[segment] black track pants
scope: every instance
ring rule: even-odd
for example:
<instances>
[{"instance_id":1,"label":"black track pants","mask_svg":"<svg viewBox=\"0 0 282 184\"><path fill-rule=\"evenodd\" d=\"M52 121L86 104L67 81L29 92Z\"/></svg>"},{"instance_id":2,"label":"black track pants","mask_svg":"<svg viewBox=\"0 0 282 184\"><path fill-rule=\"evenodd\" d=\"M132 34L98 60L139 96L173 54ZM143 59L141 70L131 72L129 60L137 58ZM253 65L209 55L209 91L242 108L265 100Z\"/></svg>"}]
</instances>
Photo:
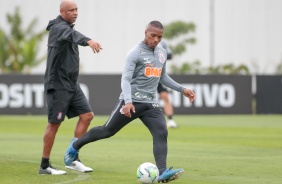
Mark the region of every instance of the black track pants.
<instances>
[{"instance_id":1,"label":"black track pants","mask_svg":"<svg viewBox=\"0 0 282 184\"><path fill-rule=\"evenodd\" d=\"M93 127L77 141L73 145L75 149L79 149L88 143L103 139L110 137L114 135L126 125L135 119L139 118L149 130L153 138L153 153L155 158L156 164L161 174L166 168L167 150L167 139L168 133L166 125L166 121L162 111L157 103L153 103L155 104L149 103L138 103L134 102L133 104L135 107L135 113L131 112L131 118L127 117L119 112L124 104L124 101L120 100L115 107L106 123L102 126Z\"/></svg>"}]
</instances>

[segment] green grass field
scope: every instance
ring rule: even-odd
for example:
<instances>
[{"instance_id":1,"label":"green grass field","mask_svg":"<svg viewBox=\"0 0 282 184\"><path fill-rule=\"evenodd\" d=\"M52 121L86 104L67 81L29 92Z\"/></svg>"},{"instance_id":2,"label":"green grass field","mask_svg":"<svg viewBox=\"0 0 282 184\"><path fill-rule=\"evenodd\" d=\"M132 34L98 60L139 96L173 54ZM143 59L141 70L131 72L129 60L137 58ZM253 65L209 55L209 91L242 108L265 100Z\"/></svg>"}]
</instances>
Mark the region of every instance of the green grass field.
<instances>
[{"instance_id":1,"label":"green grass field","mask_svg":"<svg viewBox=\"0 0 282 184\"><path fill-rule=\"evenodd\" d=\"M179 126L177 129L169 129L168 145L169 143L168 166L181 167L186 170L181 179L170 182L177 184L282 184L282 115L192 115L188 116L174 116ZM151 135L140 121L134 121L119 132L114 137L86 145L80 152L80 157L84 163L93 168L94 172L86 174L68 170L65 176L38 175L38 171L42 152L42 138L46 124L46 116L0 116L0 184L7 184L27 183L36 184L52 183L61 184L75 183L118 184L138 184L136 177L136 168L145 161L153 162ZM60 169L64 169L63 158L64 153L72 137L77 118L63 122L58 132L51 156L52 165ZM97 116L90 126L102 125L106 120L107 116Z\"/></svg>"}]
</instances>

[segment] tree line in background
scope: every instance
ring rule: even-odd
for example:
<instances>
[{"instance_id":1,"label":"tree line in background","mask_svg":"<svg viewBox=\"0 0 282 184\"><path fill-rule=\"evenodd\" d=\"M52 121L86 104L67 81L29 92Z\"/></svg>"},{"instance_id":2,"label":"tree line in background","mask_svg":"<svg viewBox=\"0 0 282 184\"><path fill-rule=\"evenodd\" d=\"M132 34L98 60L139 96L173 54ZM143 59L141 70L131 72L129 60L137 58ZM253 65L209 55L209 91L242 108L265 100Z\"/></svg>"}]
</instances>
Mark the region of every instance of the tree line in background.
<instances>
[{"instance_id":1,"label":"tree line in background","mask_svg":"<svg viewBox=\"0 0 282 184\"><path fill-rule=\"evenodd\" d=\"M14 14L7 14L6 18L8 23L10 27L10 30L6 32L0 27L0 69L2 73L24 73L29 74L32 68L36 66L46 59L46 56L44 55L40 57L38 56L39 50L39 44L47 32L44 30L34 34L34 29L37 23L37 19L35 17L24 30L22 27L22 20L19 12L19 8L16 7Z\"/></svg>"},{"instance_id":2,"label":"tree line in background","mask_svg":"<svg viewBox=\"0 0 282 184\"><path fill-rule=\"evenodd\" d=\"M171 50L174 57L178 57L188 51L187 47L196 43L196 39L190 34L196 31L196 27L194 23L189 23L181 21L176 21L169 24L165 25L165 31L163 37L169 42L169 46ZM202 66L199 60L193 61L185 61L180 65L176 62L170 66L173 74L215 74L238 75L249 75L250 71L248 67L243 64L235 65L232 63L221 65L205 67ZM277 65L276 69L275 74L282 74L282 58L281 63ZM257 71L259 68L257 65L256 67Z\"/></svg>"},{"instance_id":3,"label":"tree line in background","mask_svg":"<svg viewBox=\"0 0 282 184\"><path fill-rule=\"evenodd\" d=\"M22 73L29 74L32 68L36 66L46 59L46 55L40 56L39 58L39 44L47 33L45 29L35 34L34 29L37 23L37 19L35 17L24 30L22 27L22 21L18 7L16 7L14 14L7 14L6 17L10 27L10 31L6 32L0 27L0 73ZM188 23L181 21L175 21L165 26L164 38L168 40L173 56L178 57L187 52L187 47L196 43L196 38L190 36L196 29L195 23ZM249 75L250 72L247 66L243 64L237 66L232 63L223 65L214 66L210 66L206 68L202 66L200 60L194 61L184 61L179 67L177 63L171 65L171 72L174 74L208 74ZM276 74L282 74L282 61L276 68Z\"/></svg>"}]
</instances>

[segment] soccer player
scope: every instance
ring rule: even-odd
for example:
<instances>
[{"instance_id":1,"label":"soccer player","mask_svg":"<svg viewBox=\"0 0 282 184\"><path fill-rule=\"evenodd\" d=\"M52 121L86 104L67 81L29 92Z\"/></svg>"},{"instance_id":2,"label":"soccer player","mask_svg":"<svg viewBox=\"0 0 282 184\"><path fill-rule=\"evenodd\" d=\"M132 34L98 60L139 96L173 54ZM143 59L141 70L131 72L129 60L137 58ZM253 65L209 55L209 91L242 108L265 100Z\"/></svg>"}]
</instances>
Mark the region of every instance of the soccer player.
<instances>
[{"instance_id":1,"label":"soccer player","mask_svg":"<svg viewBox=\"0 0 282 184\"><path fill-rule=\"evenodd\" d=\"M91 108L77 81L79 73L79 54L78 45L85 46L89 46L95 54L102 49L100 44L74 30L73 27L78 15L76 3L69 0L61 1L60 8L60 15L55 19L50 21L47 27L49 32L48 45L48 53L47 64L44 81L45 90L48 108L48 122L43 139L43 149L42 158L39 170L39 174L61 175L66 174L66 171L58 170L50 165L50 155L55 139L56 134L65 117L71 118L79 116L78 122L74 131L74 137L77 138L81 137L87 130L90 123L94 116ZM77 170L83 172L91 172L92 169L82 164L77 155L73 160L71 164L68 164L67 168Z\"/></svg>"},{"instance_id":2,"label":"soccer player","mask_svg":"<svg viewBox=\"0 0 282 184\"><path fill-rule=\"evenodd\" d=\"M170 128L176 128L177 126L177 125L173 119L174 112L173 107L170 101L169 96L169 92L167 88L165 87L160 83L159 82L157 89L157 91L160 97L163 101L164 102L164 106L163 108L164 112L168 119L167 123L167 127ZM163 38L159 44L159 46L163 47L167 52L167 60L173 59L172 58L172 53L168 45L166 40L164 39Z\"/></svg>"},{"instance_id":3,"label":"soccer player","mask_svg":"<svg viewBox=\"0 0 282 184\"><path fill-rule=\"evenodd\" d=\"M165 117L155 97L158 84L160 81L166 86L180 92L185 96L189 98L190 102L194 101L195 97L194 92L184 87L170 78L166 73L166 62L167 54L165 49L157 45L161 41L164 29L162 24L158 21L151 21L147 26L145 30L145 37L143 41L131 49L127 55L126 62L122 75L121 84L122 92L115 107L106 123L102 126L93 127L79 139L74 139L70 144L64 155L64 161L66 165L71 164L81 148L88 143L107 138L114 135L125 126L136 118L139 118L149 130L153 138L153 152L156 164L160 173L158 180L160 182L168 182L178 178L184 171L184 169L177 169L167 168L167 154L168 150L167 145L167 138L168 134Z\"/></svg>"},{"instance_id":4,"label":"soccer player","mask_svg":"<svg viewBox=\"0 0 282 184\"><path fill-rule=\"evenodd\" d=\"M170 101L169 96L169 92L167 88L165 87L160 83L159 82L157 89L157 91L160 97L163 100L164 104L164 108L163 106L164 113L167 117L168 118L167 125L168 128L176 128L177 126L177 125L173 119L174 111L173 112L173 107Z\"/></svg>"}]
</instances>

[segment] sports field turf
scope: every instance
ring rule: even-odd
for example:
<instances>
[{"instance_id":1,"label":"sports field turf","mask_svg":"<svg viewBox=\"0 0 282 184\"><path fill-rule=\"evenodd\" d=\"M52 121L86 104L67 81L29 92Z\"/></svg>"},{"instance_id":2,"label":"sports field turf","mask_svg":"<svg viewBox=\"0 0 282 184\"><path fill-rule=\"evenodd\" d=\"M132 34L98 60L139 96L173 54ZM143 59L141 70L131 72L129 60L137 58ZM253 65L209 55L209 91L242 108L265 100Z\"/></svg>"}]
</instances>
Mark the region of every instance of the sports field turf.
<instances>
[{"instance_id":1,"label":"sports field turf","mask_svg":"<svg viewBox=\"0 0 282 184\"><path fill-rule=\"evenodd\" d=\"M191 115L189 116L174 116L179 126L177 129L169 129L169 135L168 142L169 146L168 165L177 168L183 167L186 171L181 178L170 183L179 184L282 184L282 115ZM42 147L42 138L46 124L46 116L0 116L0 184L23 184L27 183L36 184L52 183L61 184L73 183L118 184L138 184L136 177L136 168L145 161L153 162L151 135L140 121L135 121L127 126L118 133L114 137L86 145L80 152L80 156L83 162L94 169L94 172L86 174L68 170L65 176L38 175L39 164L41 159ZM65 121L61 126L57 135L51 158L52 165L60 169L65 169L63 163L63 155L72 137L76 119ZM102 125L106 120L107 116L97 116L90 126Z\"/></svg>"}]
</instances>

